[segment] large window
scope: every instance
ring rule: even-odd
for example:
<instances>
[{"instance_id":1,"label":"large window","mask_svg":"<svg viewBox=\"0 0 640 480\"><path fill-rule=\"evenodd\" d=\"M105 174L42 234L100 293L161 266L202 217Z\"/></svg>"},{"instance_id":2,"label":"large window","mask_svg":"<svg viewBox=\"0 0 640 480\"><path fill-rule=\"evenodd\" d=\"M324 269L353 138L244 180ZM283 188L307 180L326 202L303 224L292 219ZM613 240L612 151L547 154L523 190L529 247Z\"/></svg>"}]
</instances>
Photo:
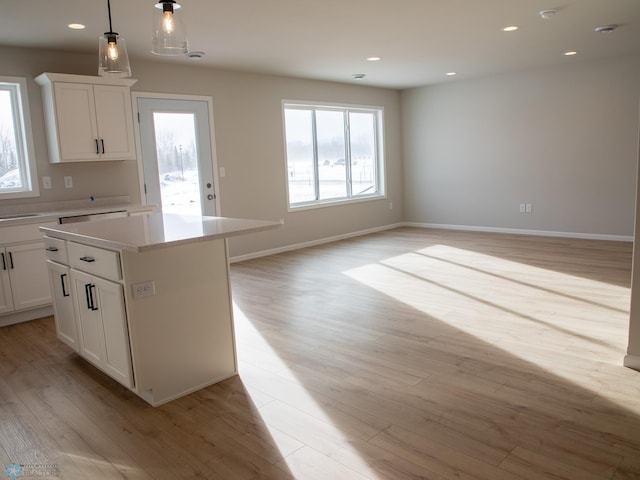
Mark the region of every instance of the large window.
<instances>
[{"instance_id":1,"label":"large window","mask_svg":"<svg viewBox=\"0 0 640 480\"><path fill-rule=\"evenodd\" d=\"M283 102L286 144L288 192L288 201L291 208L314 206L337 202L361 200L384 195L383 187L382 130L382 108L370 108L304 104Z\"/></svg>"},{"instance_id":2,"label":"large window","mask_svg":"<svg viewBox=\"0 0 640 480\"><path fill-rule=\"evenodd\" d=\"M38 196L38 185L36 179L34 158L28 107L26 82L25 78L5 77L0 77L0 199L33 196Z\"/></svg>"}]
</instances>

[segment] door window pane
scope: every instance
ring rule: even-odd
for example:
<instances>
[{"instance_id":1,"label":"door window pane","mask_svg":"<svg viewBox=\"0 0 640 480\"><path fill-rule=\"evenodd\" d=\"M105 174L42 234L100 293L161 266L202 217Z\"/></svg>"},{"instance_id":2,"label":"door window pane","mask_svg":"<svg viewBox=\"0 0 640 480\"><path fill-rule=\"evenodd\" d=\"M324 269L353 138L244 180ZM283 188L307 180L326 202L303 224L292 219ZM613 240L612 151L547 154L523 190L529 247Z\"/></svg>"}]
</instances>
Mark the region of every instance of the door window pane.
<instances>
[{"instance_id":1,"label":"door window pane","mask_svg":"<svg viewBox=\"0 0 640 480\"><path fill-rule=\"evenodd\" d=\"M201 215L201 194L195 128L195 115L191 113L169 113L155 112L153 114L162 208L163 213L175 213Z\"/></svg>"}]
</instances>

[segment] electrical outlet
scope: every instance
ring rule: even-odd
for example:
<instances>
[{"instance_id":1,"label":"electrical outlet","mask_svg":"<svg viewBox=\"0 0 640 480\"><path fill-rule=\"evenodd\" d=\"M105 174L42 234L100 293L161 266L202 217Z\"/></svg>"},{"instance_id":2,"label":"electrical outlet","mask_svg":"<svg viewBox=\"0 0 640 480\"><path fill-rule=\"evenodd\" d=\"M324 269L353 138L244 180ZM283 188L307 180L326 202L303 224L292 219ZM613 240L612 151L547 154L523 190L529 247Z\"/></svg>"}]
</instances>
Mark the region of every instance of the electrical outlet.
<instances>
[{"instance_id":1,"label":"electrical outlet","mask_svg":"<svg viewBox=\"0 0 640 480\"><path fill-rule=\"evenodd\" d=\"M50 189L52 188L51 177L49 176L43 176L42 179L42 184L44 189Z\"/></svg>"},{"instance_id":2,"label":"electrical outlet","mask_svg":"<svg viewBox=\"0 0 640 480\"><path fill-rule=\"evenodd\" d=\"M72 188L73 186L73 181L71 176L65 176L64 178L64 182L65 188Z\"/></svg>"},{"instance_id":3,"label":"electrical outlet","mask_svg":"<svg viewBox=\"0 0 640 480\"><path fill-rule=\"evenodd\" d=\"M225 167L220 167L219 170L221 179L222 177L223 179L226 175L226 171Z\"/></svg>"},{"instance_id":4,"label":"electrical outlet","mask_svg":"<svg viewBox=\"0 0 640 480\"><path fill-rule=\"evenodd\" d=\"M526 211L526 205L523 203L522 202L519 206L519 212L521 213L525 213Z\"/></svg>"},{"instance_id":5,"label":"electrical outlet","mask_svg":"<svg viewBox=\"0 0 640 480\"><path fill-rule=\"evenodd\" d=\"M526 203L526 213L532 213L532 204L528 203L527 205Z\"/></svg>"},{"instance_id":6,"label":"electrical outlet","mask_svg":"<svg viewBox=\"0 0 640 480\"><path fill-rule=\"evenodd\" d=\"M132 285L133 293L133 298L140 298L155 295L155 284L153 280L147 281L135 284Z\"/></svg>"},{"instance_id":7,"label":"electrical outlet","mask_svg":"<svg viewBox=\"0 0 640 480\"><path fill-rule=\"evenodd\" d=\"M389 210L393 210L393 202L389 202Z\"/></svg>"}]
</instances>

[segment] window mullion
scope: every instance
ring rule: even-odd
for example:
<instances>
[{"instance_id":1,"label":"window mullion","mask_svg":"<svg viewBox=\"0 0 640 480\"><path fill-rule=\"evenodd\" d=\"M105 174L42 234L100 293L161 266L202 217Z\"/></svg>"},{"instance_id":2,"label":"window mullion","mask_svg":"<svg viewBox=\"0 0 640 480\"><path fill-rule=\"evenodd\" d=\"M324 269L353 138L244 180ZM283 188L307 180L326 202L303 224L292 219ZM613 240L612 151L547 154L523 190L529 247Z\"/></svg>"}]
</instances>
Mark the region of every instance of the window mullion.
<instances>
[{"instance_id":1,"label":"window mullion","mask_svg":"<svg viewBox=\"0 0 640 480\"><path fill-rule=\"evenodd\" d=\"M312 131L313 153L314 184L315 200L318 201L320 197L319 174L318 147L317 136L316 109L312 109Z\"/></svg>"},{"instance_id":2,"label":"window mullion","mask_svg":"<svg viewBox=\"0 0 640 480\"><path fill-rule=\"evenodd\" d=\"M346 109L343 114L344 121L345 141L345 158L346 194L347 198L352 198L352 179L351 156L351 139L350 130L349 113Z\"/></svg>"}]
</instances>

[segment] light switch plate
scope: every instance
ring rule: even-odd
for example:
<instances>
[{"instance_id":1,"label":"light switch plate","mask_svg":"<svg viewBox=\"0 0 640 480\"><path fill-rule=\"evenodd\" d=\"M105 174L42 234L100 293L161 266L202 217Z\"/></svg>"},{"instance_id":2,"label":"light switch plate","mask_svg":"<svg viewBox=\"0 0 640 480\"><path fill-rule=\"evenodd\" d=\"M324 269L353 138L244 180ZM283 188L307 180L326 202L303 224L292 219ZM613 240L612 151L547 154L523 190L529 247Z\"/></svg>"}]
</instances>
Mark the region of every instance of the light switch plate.
<instances>
[{"instance_id":1,"label":"light switch plate","mask_svg":"<svg viewBox=\"0 0 640 480\"><path fill-rule=\"evenodd\" d=\"M42 179L42 184L44 189L50 189L52 188L51 177L49 176L43 176Z\"/></svg>"},{"instance_id":2,"label":"light switch plate","mask_svg":"<svg viewBox=\"0 0 640 480\"><path fill-rule=\"evenodd\" d=\"M73 186L73 181L71 176L65 176L64 179L65 188L72 188Z\"/></svg>"}]
</instances>

